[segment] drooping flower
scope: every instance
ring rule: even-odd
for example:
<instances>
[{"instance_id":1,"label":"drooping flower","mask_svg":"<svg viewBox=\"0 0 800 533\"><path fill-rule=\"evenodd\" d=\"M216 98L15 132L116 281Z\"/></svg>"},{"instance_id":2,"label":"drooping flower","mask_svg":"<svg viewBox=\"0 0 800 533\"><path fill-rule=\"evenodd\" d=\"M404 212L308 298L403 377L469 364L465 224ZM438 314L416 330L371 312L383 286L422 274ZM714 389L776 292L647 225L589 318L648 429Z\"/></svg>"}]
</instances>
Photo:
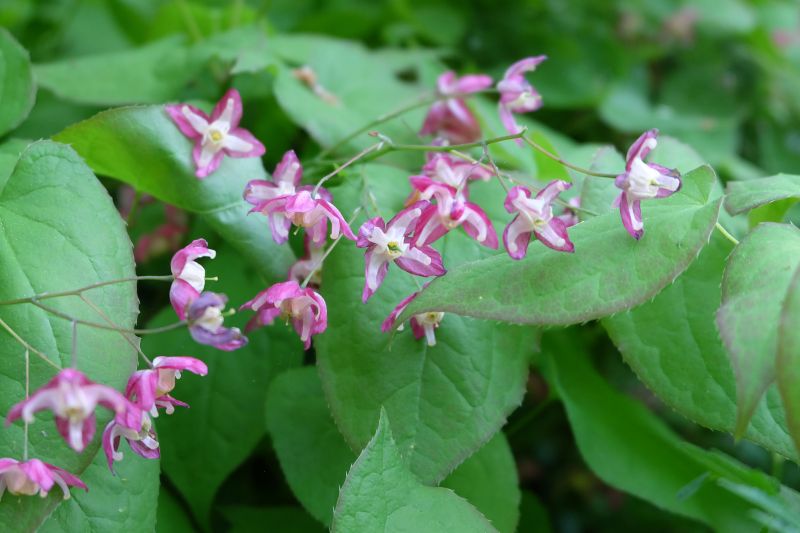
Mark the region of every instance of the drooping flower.
<instances>
[{"instance_id":1,"label":"drooping flower","mask_svg":"<svg viewBox=\"0 0 800 533\"><path fill-rule=\"evenodd\" d=\"M175 279L172 283L170 290L170 301L178 317L182 320L186 319L186 313L189 303L199 297L205 286L205 269L195 260L202 257L214 258L216 254L215 250L209 249L206 239L197 239L175 253L171 261L171 272Z\"/></svg>"},{"instance_id":2,"label":"drooping flower","mask_svg":"<svg viewBox=\"0 0 800 533\"><path fill-rule=\"evenodd\" d=\"M222 313L227 302L227 296L211 292L205 292L189 303L187 314L187 319L191 336L198 343L212 346L225 351L233 351L247 344L247 339L237 327L227 328L223 326L224 317Z\"/></svg>"},{"instance_id":3,"label":"drooping flower","mask_svg":"<svg viewBox=\"0 0 800 533\"><path fill-rule=\"evenodd\" d=\"M313 186L299 187L302 177L303 169L294 151L289 149L283 156L272 175L272 181L266 180L251 180L246 186L243 196L246 201L254 206L253 211L260 211L259 206L266 202L277 198L293 196L300 190L312 190ZM273 238L277 244L281 244L287 241L292 221L282 211L274 211L268 216Z\"/></svg>"},{"instance_id":4,"label":"drooping flower","mask_svg":"<svg viewBox=\"0 0 800 533\"><path fill-rule=\"evenodd\" d=\"M455 144L473 142L480 138L480 128L474 115L460 96L480 91L492 86L492 79L485 75L469 75L458 78L452 70L442 74L437 80L437 92L441 99L433 103L426 116L419 135L440 135Z\"/></svg>"},{"instance_id":5,"label":"drooping flower","mask_svg":"<svg viewBox=\"0 0 800 533\"><path fill-rule=\"evenodd\" d=\"M440 253L428 245L418 246L412 243L410 235L415 229L424 209L431 205L426 201L420 201L400 211L386 224L381 217L376 217L365 222L360 228L357 243L358 248L367 248L365 255L365 284L361 300L366 302L381 284L388 270L389 264L393 262L399 267L412 274L425 277L432 276L440 276L446 273Z\"/></svg>"},{"instance_id":6,"label":"drooping flower","mask_svg":"<svg viewBox=\"0 0 800 533\"><path fill-rule=\"evenodd\" d=\"M114 418L106 427L102 436L102 446L107 459L109 468L113 473L113 463L123 459L123 453L119 451L121 438L125 438L133 452L142 457L151 459L160 457L159 442L151 419L147 412L142 412L141 422L139 430L131 429Z\"/></svg>"},{"instance_id":7,"label":"drooping flower","mask_svg":"<svg viewBox=\"0 0 800 533\"><path fill-rule=\"evenodd\" d=\"M577 224L581 221L576 211L581 207L581 196L576 196L568 200L569 207L565 207L563 213L557 217L562 220L567 228L568 228Z\"/></svg>"},{"instance_id":8,"label":"drooping flower","mask_svg":"<svg viewBox=\"0 0 800 533\"><path fill-rule=\"evenodd\" d=\"M291 320L294 328L304 343L305 349L309 349L311 344L311 336L324 332L327 327L327 309L325 301L319 293L309 287L303 288L296 281L292 280L275 284L258 294L251 300L242 305L239 309L250 309L257 313L249 322L245 330L249 331L260 326L271 325L277 317L283 317L287 322Z\"/></svg>"},{"instance_id":9,"label":"drooping flower","mask_svg":"<svg viewBox=\"0 0 800 533\"><path fill-rule=\"evenodd\" d=\"M321 283L321 265L324 254L324 247L316 245L306 234L304 237L304 255L291 266L288 273L287 280L294 281L301 285L310 274L309 285L319 287Z\"/></svg>"},{"instance_id":10,"label":"drooping flower","mask_svg":"<svg viewBox=\"0 0 800 533\"><path fill-rule=\"evenodd\" d=\"M615 178L615 185L623 191L614 203L614 207L619 207L623 224L628 233L636 239L640 239L644 232L640 201L649 199L667 197L680 189L682 183L678 171L666 168L654 163L645 163L644 160L652 149L656 148L658 129L652 129L642 134L629 149L627 154L625 172Z\"/></svg>"},{"instance_id":11,"label":"drooping flower","mask_svg":"<svg viewBox=\"0 0 800 533\"><path fill-rule=\"evenodd\" d=\"M428 346L435 346L436 342L435 331L439 326L444 316L444 312L427 312L419 314L413 315L409 320L415 339L425 338ZM404 299L396 306L382 324L381 329L384 333L389 331L394 328L398 317L417 296L420 291L416 291ZM398 329L402 329L402 324Z\"/></svg>"},{"instance_id":12,"label":"drooping flower","mask_svg":"<svg viewBox=\"0 0 800 533\"><path fill-rule=\"evenodd\" d=\"M6 426L21 417L27 423L33 422L35 413L42 410L51 410L54 414L57 429L72 449L80 453L92 439L96 429L95 408L100 405L114 411L118 417L125 415L131 404L115 389L89 380L83 373L70 367L61 371L46 384L37 390L27 399L14 405L9 412L6 419ZM135 410L125 417L135 423Z\"/></svg>"},{"instance_id":13,"label":"drooping flower","mask_svg":"<svg viewBox=\"0 0 800 533\"><path fill-rule=\"evenodd\" d=\"M174 389L176 380L181 378L181 371L188 371L201 376L207 375L208 371L207 365L202 361L193 357L182 356L178 357L156 357L152 363L152 368L136 371L129 379L125 392L126 397L145 411L149 411L154 417L158 416L155 406L157 400L168 395Z\"/></svg>"},{"instance_id":14,"label":"drooping flower","mask_svg":"<svg viewBox=\"0 0 800 533\"><path fill-rule=\"evenodd\" d=\"M70 498L70 486L78 487L88 491L87 486L76 476L62 469L37 459L32 459L22 462L9 458L1 458L0 463L0 500L6 490L13 495L22 495L31 496L37 494L42 497L46 497L55 484L61 488L65 500Z\"/></svg>"},{"instance_id":15,"label":"drooping flower","mask_svg":"<svg viewBox=\"0 0 800 533\"><path fill-rule=\"evenodd\" d=\"M411 176L410 181L412 186L422 200L436 199L436 204L425 207L416 225L413 241L417 246L423 246L434 242L452 229L460 226L464 228L465 232L479 243L493 249L497 249L498 241L495 230L490 220L483 210L476 204L469 202L467 196L467 190L464 185L457 188L438 182L424 176Z\"/></svg>"},{"instance_id":16,"label":"drooping flower","mask_svg":"<svg viewBox=\"0 0 800 533\"><path fill-rule=\"evenodd\" d=\"M426 162L422 169L425 176L454 188L458 188L464 186L471 180L479 179L484 181L489 180L492 176L492 172L479 163L474 163L458 158L456 158L447 153L429 152L426 158Z\"/></svg>"},{"instance_id":17,"label":"drooping flower","mask_svg":"<svg viewBox=\"0 0 800 533\"><path fill-rule=\"evenodd\" d=\"M505 246L510 256L514 259L522 259L526 255L531 233L546 246L558 251L573 252L575 247L569 239L565 222L553 215L552 203L560 192L570 188L572 184L559 180L553 180L546 186L532 199L530 189L520 186L515 186L509 192L505 201L505 208L510 213L518 213L505 229L503 237Z\"/></svg>"},{"instance_id":18,"label":"drooping flower","mask_svg":"<svg viewBox=\"0 0 800 533\"><path fill-rule=\"evenodd\" d=\"M195 141L193 156L196 168L196 177L205 178L218 168L224 155L237 158L258 157L265 153L265 147L248 131L238 127L242 114L241 96L236 89L230 89L215 106L210 117L196 107L186 104L167 105L166 110L183 134Z\"/></svg>"},{"instance_id":19,"label":"drooping flower","mask_svg":"<svg viewBox=\"0 0 800 533\"><path fill-rule=\"evenodd\" d=\"M525 72L533 71L547 57L543 55L523 59L511 65L505 73L503 79L498 82L497 88L500 93L499 112L501 120L507 131L511 134L518 134L521 130L514 117L514 113L523 113L535 111L542 106L542 99L540 94L524 77ZM521 140L517 140L517 144L521 144Z\"/></svg>"}]
</instances>

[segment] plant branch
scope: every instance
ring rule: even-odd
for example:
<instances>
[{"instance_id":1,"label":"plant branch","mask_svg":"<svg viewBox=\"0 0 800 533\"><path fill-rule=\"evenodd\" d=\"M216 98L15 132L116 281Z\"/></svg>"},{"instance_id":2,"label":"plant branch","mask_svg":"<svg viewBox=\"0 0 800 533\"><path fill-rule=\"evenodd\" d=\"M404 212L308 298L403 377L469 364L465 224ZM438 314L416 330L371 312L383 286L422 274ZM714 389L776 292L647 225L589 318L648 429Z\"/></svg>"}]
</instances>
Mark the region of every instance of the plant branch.
<instances>
[{"instance_id":1,"label":"plant branch","mask_svg":"<svg viewBox=\"0 0 800 533\"><path fill-rule=\"evenodd\" d=\"M616 178L615 174L601 173L597 172L574 165L553 154L543 147L528 137L524 135L520 137L527 144L547 157L555 161L564 166L584 174L604 178Z\"/></svg>"},{"instance_id":2,"label":"plant branch","mask_svg":"<svg viewBox=\"0 0 800 533\"><path fill-rule=\"evenodd\" d=\"M33 347L18 335L4 320L0 319L0 326L4 329L19 343L28 350L36 354L48 364L58 370L62 370L61 366L51 360L42 352Z\"/></svg>"},{"instance_id":3,"label":"plant branch","mask_svg":"<svg viewBox=\"0 0 800 533\"><path fill-rule=\"evenodd\" d=\"M79 297L111 326L118 327L108 315L98 306L90 300L83 294L79 295ZM138 343L129 337L128 334L121 331L117 331L127 343L132 346L143 359L148 366L152 367L152 362L141 349Z\"/></svg>"},{"instance_id":4,"label":"plant branch","mask_svg":"<svg viewBox=\"0 0 800 533\"><path fill-rule=\"evenodd\" d=\"M0 301L0 305L11 305L25 303L32 303L36 300L41 300L60 297L71 296L77 296L86 291L106 286L128 282L145 281L173 281L175 276L169 275L163 276L137 276L99 282L76 289L56 292L46 292L33 295L33 296L4 301ZM206 278L210 280L214 280L217 278Z\"/></svg>"},{"instance_id":5,"label":"plant branch","mask_svg":"<svg viewBox=\"0 0 800 533\"><path fill-rule=\"evenodd\" d=\"M735 245L739 245L739 241L718 222L715 225L716 229L727 239Z\"/></svg>"},{"instance_id":6,"label":"plant branch","mask_svg":"<svg viewBox=\"0 0 800 533\"><path fill-rule=\"evenodd\" d=\"M331 244L303 281L301 285L302 288L306 288L310 280L317 271L321 268L324 261L343 237L345 235L340 234L338 238ZM358 206L354 211L349 221L347 221L348 225L353 223L363 207Z\"/></svg>"},{"instance_id":7,"label":"plant branch","mask_svg":"<svg viewBox=\"0 0 800 533\"><path fill-rule=\"evenodd\" d=\"M35 298L29 302L43 310L65 320L73 321L76 323L99 329L114 331L139 335L155 334L173 330L186 326L187 321L183 320L163 327L146 329L129 329L78 319L42 303Z\"/></svg>"}]
</instances>

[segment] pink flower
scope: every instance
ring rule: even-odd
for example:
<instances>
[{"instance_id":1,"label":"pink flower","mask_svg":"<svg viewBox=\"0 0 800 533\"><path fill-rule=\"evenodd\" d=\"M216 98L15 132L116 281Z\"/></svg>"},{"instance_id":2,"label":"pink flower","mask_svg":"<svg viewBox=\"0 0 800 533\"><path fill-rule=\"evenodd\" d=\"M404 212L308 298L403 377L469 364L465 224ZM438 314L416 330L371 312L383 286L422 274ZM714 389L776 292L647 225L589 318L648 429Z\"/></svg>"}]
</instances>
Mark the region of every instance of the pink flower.
<instances>
[{"instance_id":1,"label":"pink flower","mask_svg":"<svg viewBox=\"0 0 800 533\"><path fill-rule=\"evenodd\" d=\"M480 128L475 117L460 96L480 91L492 86L492 79L485 75L469 75L459 78L451 70L442 74L437 81L437 91L441 99L433 103L426 116L419 135L440 135L455 144L473 142L480 138Z\"/></svg>"},{"instance_id":2,"label":"pink flower","mask_svg":"<svg viewBox=\"0 0 800 533\"><path fill-rule=\"evenodd\" d=\"M503 237L505 246L510 256L514 259L522 259L526 254L532 232L544 245L558 251L573 252L575 247L569 239L565 222L554 216L551 204L560 192L570 188L572 184L559 180L552 181L533 198L529 189L519 186L515 186L509 191L505 203L506 210L510 213L519 213L506 228Z\"/></svg>"},{"instance_id":3,"label":"pink flower","mask_svg":"<svg viewBox=\"0 0 800 533\"><path fill-rule=\"evenodd\" d=\"M652 129L642 134L629 149L627 154L625 172L615 178L615 185L623 191L614 203L614 207L619 207L623 224L628 233L636 239L640 239L644 232L640 201L655 198L661 198L669 196L680 189L681 185L680 175L677 171L652 163L645 163L644 160L652 149L656 148L658 129Z\"/></svg>"},{"instance_id":4,"label":"pink flower","mask_svg":"<svg viewBox=\"0 0 800 533\"><path fill-rule=\"evenodd\" d=\"M309 275L313 276L309 279L309 285L319 287L321 283L321 265L324 254L324 247L315 245L308 235L304 235L304 246L305 254L292 265L288 273L287 279L302 284Z\"/></svg>"},{"instance_id":5,"label":"pink flower","mask_svg":"<svg viewBox=\"0 0 800 533\"><path fill-rule=\"evenodd\" d=\"M209 248L205 239L197 239L175 253L170 264L172 274L175 278L170 289L170 301L178 317L182 320L186 319L186 311L190 302L197 298L205 287L205 269L195 260L202 257L214 258L217 253Z\"/></svg>"},{"instance_id":6,"label":"pink flower","mask_svg":"<svg viewBox=\"0 0 800 533\"><path fill-rule=\"evenodd\" d=\"M569 207L565 207L563 213L557 217L562 220L567 228L568 228L581 222L577 213L577 208L580 208L581 204L581 200L580 196L575 196L568 201Z\"/></svg>"},{"instance_id":7,"label":"pink flower","mask_svg":"<svg viewBox=\"0 0 800 533\"><path fill-rule=\"evenodd\" d=\"M152 368L136 372L130 377L124 394L139 407L145 411L149 411L154 418L158 416L155 406L157 400L168 395L174 389L176 380L181 378L181 371L188 371L201 376L207 375L208 369L204 361L191 357L184 356L180 357L155 357Z\"/></svg>"},{"instance_id":8,"label":"pink flower","mask_svg":"<svg viewBox=\"0 0 800 533\"><path fill-rule=\"evenodd\" d=\"M72 449L80 453L95 435L96 423L94 411L98 404L114 411L118 416L125 415L131 404L116 390L110 387L92 382L83 373L71 368L60 371L52 380L32 394L28 399L18 403L11 408L6 419L6 426L21 417L28 423L34 422L34 413L45 409L53 411L57 429ZM126 417L135 423L135 410L132 410L131 416Z\"/></svg>"},{"instance_id":9,"label":"pink flower","mask_svg":"<svg viewBox=\"0 0 800 533\"><path fill-rule=\"evenodd\" d=\"M88 491L87 486L76 476L62 469L36 459L20 462L14 459L2 458L0 462L0 499L7 489L12 495L24 495L31 496L37 494L44 498L52 489L55 484L61 488L65 500L70 498L69 486L75 486Z\"/></svg>"},{"instance_id":10,"label":"pink flower","mask_svg":"<svg viewBox=\"0 0 800 533\"><path fill-rule=\"evenodd\" d=\"M418 339L425 337L428 346L435 346L436 342L435 335L435 329L438 328L444 316L444 312L428 312L414 315L409 320L415 338ZM382 324L381 329L384 333L389 331L394 328L397 318L416 297L420 291L413 293L398 304ZM403 326L401 324L398 330L401 330Z\"/></svg>"},{"instance_id":11,"label":"pink flower","mask_svg":"<svg viewBox=\"0 0 800 533\"><path fill-rule=\"evenodd\" d=\"M424 175L436 181L454 188L458 188L466 185L468 181L478 179L486 181L492 177L492 173L479 163L474 163L458 158L453 157L446 153L429 152L426 157L426 163L422 168Z\"/></svg>"},{"instance_id":12,"label":"pink flower","mask_svg":"<svg viewBox=\"0 0 800 533\"><path fill-rule=\"evenodd\" d=\"M159 442L151 419L147 412L143 412L139 429L132 429L114 419L106 426L102 436L102 446L107 459L109 468L113 473L113 462L123 460L123 455L119 450L121 438L125 438L133 452L145 458L151 459L160 457Z\"/></svg>"},{"instance_id":13,"label":"pink flower","mask_svg":"<svg viewBox=\"0 0 800 533\"><path fill-rule=\"evenodd\" d=\"M187 318L189 326L189 331L193 339L198 343L212 346L225 351L233 351L247 344L248 340L237 327L229 328L223 327L224 318L222 312L227 302L226 296L210 292L205 292L190 302L187 312Z\"/></svg>"},{"instance_id":14,"label":"pink flower","mask_svg":"<svg viewBox=\"0 0 800 533\"><path fill-rule=\"evenodd\" d=\"M315 244L322 245L326 239L328 221L331 223L331 238L336 240L341 232L349 239L355 240L355 236L339 210L334 206L330 193L321 187L313 196L314 186L298 186L302 176L302 168L294 152L290 150L285 155L273 174L273 181L261 180L253 180L248 183L244 192L244 199L253 206L252 212L260 212L269 218L272 235L276 243L281 244L287 241L291 224L306 228Z\"/></svg>"},{"instance_id":15,"label":"pink flower","mask_svg":"<svg viewBox=\"0 0 800 533\"><path fill-rule=\"evenodd\" d=\"M242 305L239 309L250 309L258 313L249 322L245 330L249 331L260 326L271 325L278 316L292 321L294 328L304 343L305 349L309 349L311 344L311 336L324 332L327 327L327 309L325 301L320 294L310 288L302 288L295 280L278 283L259 293L251 300Z\"/></svg>"},{"instance_id":16,"label":"pink flower","mask_svg":"<svg viewBox=\"0 0 800 533\"><path fill-rule=\"evenodd\" d=\"M520 133L521 129L512 114L531 112L539 109L542 105L542 97L523 75L526 72L532 71L547 57L543 55L523 59L511 65L507 70L502 80L497 84L497 88L500 93L499 112L502 123L510 134ZM517 144L521 144L521 140L517 140Z\"/></svg>"},{"instance_id":17,"label":"pink flower","mask_svg":"<svg viewBox=\"0 0 800 533\"><path fill-rule=\"evenodd\" d=\"M238 127L242 114L241 96L236 89L229 89L215 107L210 117L196 107L186 104L167 105L166 110L183 134L195 141L193 156L196 167L196 177L205 178L218 168L224 155L237 158L258 157L265 153L265 148L250 132Z\"/></svg>"},{"instance_id":18,"label":"pink flower","mask_svg":"<svg viewBox=\"0 0 800 533\"><path fill-rule=\"evenodd\" d=\"M362 295L362 301L366 302L381 284L388 270L389 264L393 262L405 271L418 276L439 276L446 273L439 253L429 245L418 246L412 243L410 236L423 212L430 204L426 201L420 201L401 211L386 224L381 217L376 217L365 222L360 228L357 243L358 248L367 248L365 255L365 285Z\"/></svg>"}]
</instances>

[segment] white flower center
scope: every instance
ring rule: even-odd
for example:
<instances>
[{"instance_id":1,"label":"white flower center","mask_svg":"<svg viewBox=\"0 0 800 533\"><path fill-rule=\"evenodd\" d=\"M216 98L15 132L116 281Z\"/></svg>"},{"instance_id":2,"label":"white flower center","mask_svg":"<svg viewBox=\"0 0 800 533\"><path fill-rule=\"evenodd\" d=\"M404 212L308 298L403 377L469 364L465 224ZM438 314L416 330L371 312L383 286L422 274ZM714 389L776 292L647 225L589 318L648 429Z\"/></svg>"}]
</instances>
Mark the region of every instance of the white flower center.
<instances>
[{"instance_id":1,"label":"white flower center","mask_svg":"<svg viewBox=\"0 0 800 533\"><path fill-rule=\"evenodd\" d=\"M203 314L201 317L194 321L195 324L212 333L216 333L222 325L224 320L221 309L217 307L210 306L205 309Z\"/></svg>"},{"instance_id":2,"label":"white flower center","mask_svg":"<svg viewBox=\"0 0 800 533\"><path fill-rule=\"evenodd\" d=\"M404 236L400 230L391 228L385 233L381 229L376 227L368 239L371 242L377 245L376 251L387 256L393 260L398 258L404 255L408 248L408 244L404 242Z\"/></svg>"},{"instance_id":3,"label":"white flower center","mask_svg":"<svg viewBox=\"0 0 800 533\"><path fill-rule=\"evenodd\" d=\"M637 157L633 161L631 165L631 169L628 174L628 191L634 196L638 198L654 198L658 193L660 172L646 164L642 159Z\"/></svg>"}]
</instances>

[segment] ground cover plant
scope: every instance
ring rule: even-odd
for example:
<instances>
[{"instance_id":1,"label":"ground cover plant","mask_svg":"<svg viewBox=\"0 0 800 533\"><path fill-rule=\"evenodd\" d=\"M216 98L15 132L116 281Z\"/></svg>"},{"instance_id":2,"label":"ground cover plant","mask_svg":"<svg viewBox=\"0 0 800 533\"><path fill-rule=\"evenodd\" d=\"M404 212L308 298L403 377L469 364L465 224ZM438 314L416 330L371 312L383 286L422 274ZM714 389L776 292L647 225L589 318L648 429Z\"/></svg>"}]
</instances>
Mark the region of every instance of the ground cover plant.
<instances>
[{"instance_id":1,"label":"ground cover plant","mask_svg":"<svg viewBox=\"0 0 800 533\"><path fill-rule=\"evenodd\" d=\"M508 2L373 2L12 0L0 6L0 406L0 528L4 531L431 531L800 531L800 334L800 143L800 10L793 1Z\"/></svg>"}]
</instances>

